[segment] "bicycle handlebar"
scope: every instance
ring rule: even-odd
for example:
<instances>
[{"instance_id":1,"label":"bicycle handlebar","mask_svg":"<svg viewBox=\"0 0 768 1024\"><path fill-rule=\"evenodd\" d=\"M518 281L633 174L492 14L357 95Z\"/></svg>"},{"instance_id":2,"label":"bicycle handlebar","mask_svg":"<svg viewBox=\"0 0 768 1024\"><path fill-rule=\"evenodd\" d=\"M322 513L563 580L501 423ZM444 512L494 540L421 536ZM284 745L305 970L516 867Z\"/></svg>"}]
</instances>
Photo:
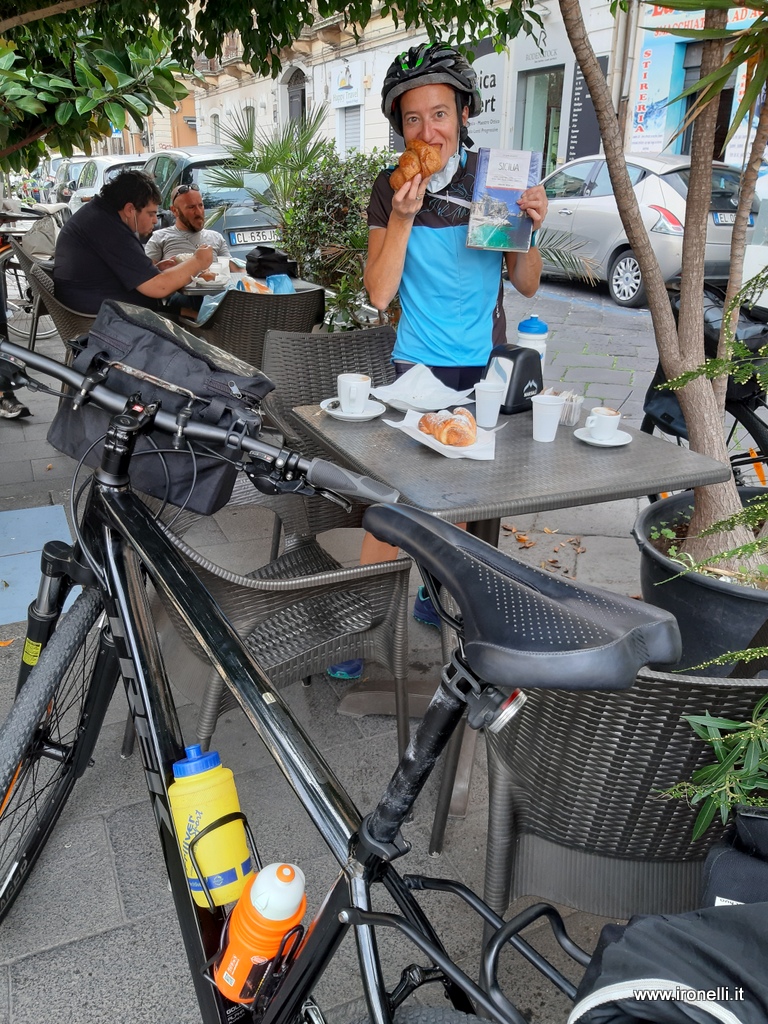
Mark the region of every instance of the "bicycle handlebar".
<instances>
[{"instance_id":1,"label":"bicycle handlebar","mask_svg":"<svg viewBox=\"0 0 768 1024\"><path fill-rule=\"evenodd\" d=\"M350 497L370 502L389 503L398 501L399 492L378 481L319 458L308 459L299 453L288 452L259 438L191 419L184 423L175 416L160 409L154 416L154 427L170 435L181 435L193 441L239 449L269 463L278 470L284 465L294 474L299 473L315 488L332 490ZM0 343L0 360L17 373L25 371L27 367L49 375L81 392L87 377L78 371L46 356L3 340ZM110 413L122 413L125 409L127 397L111 390L104 384L98 384L87 392L87 399Z\"/></svg>"}]
</instances>

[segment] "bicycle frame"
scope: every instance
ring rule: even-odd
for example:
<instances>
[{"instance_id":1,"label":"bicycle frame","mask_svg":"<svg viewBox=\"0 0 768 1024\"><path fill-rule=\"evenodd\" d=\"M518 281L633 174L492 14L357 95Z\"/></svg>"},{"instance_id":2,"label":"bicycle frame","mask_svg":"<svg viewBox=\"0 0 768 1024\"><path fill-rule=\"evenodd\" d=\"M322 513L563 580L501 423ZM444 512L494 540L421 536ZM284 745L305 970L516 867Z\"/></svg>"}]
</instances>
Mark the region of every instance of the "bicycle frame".
<instances>
[{"instance_id":1,"label":"bicycle frame","mask_svg":"<svg viewBox=\"0 0 768 1024\"><path fill-rule=\"evenodd\" d=\"M370 888L373 881L382 881L403 913L402 931L414 930L416 942L448 973L446 985L455 1007L473 1012L467 993L493 1013L490 998L452 964L418 903L387 861L408 850L395 836L461 715L462 705L455 700L447 702L421 727L423 752L404 759L377 810L379 839L375 838L330 768L240 640L236 632L142 501L128 488L95 483L81 524L84 546L105 575L100 584L111 635L103 639L96 670L102 676L111 664L113 686L117 672L113 643L123 678L194 984L205 1024L251 1019L250 1009L226 1001L203 974L218 949L225 914L196 907L188 886L168 800L173 762L184 756L183 743L145 585L145 573L184 619L215 669L222 675L342 869L263 1018L265 1024L294 1020L350 926L354 923L365 992L373 1024L391 1024L374 929L363 922L371 908ZM109 687L93 729L95 739L113 687ZM63 604L66 587L53 600Z\"/></svg>"}]
</instances>

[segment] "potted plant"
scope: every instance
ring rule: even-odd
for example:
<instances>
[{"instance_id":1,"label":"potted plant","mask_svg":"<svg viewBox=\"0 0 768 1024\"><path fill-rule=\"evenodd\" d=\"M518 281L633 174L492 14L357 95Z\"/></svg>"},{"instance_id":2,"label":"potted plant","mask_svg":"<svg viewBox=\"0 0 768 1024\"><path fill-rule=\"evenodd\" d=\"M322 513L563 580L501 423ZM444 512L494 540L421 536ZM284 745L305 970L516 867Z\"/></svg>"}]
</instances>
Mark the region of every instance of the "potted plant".
<instances>
[{"instance_id":1,"label":"potted plant","mask_svg":"<svg viewBox=\"0 0 768 1024\"><path fill-rule=\"evenodd\" d=\"M705 714L685 717L688 723L700 739L711 745L715 761L693 772L690 779L680 781L664 792L664 796L674 799L684 799L693 806L700 806L692 837L694 841L702 836L717 816L724 826L733 813L743 807L768 807L768 693L757 702L749 719L740 721Z\"/></svg>"}]
</instances>

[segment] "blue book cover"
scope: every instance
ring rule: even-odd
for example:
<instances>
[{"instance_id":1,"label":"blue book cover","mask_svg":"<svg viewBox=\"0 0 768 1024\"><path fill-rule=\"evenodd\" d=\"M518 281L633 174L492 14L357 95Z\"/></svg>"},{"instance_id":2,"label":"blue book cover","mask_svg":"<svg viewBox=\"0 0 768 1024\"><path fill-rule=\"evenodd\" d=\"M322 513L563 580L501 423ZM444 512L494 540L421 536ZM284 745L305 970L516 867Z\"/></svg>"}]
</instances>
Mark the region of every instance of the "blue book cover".
<instances>
[{"instance_id":1,"label":"blue book cover","mask_svg":"<svg viewBox=\"0 0 768 1024\"><path fill-rule=\"evenodd\" d=\"M467 246L474 248L508 251L529 251L531 242L532 220L517 206L517 200L525 189L540 182L542 165L542 153L491 148L479 148L478 153L477 169L469 218Z\"/></svg>"}]
</instances>

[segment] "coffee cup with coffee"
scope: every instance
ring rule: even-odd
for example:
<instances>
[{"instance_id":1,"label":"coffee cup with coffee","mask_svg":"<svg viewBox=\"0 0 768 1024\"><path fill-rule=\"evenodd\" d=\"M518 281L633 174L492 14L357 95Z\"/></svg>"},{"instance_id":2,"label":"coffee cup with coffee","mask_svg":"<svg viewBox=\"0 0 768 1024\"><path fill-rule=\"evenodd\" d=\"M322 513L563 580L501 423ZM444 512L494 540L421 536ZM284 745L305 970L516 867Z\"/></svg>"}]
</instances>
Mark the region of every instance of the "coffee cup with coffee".
<instances>
[{"instance_id":1,"label":"coffee cup with coffee","mask_svg":"<svg viewBox=\"0 0 768 1024\"><path fill-rule=\"evenodd\" d=\"M621 418L621 413L607 406L599 406L593 408L586 420L585 426L591 437L599 441L612 441L616 436Z\"/></svg>"},{"instance_id":2,"label":"coffee cup with coffee","mask_svg":"<svg viewBox=\"0 0 768 1024\"><path fill-rule=\"evenodd\" d=\"M353 373L343 373L338 376L337 380L338 396L343 414L362 414L368 401L371 384L371 378L365 374Z\"/></svg>"}]
</instances>

